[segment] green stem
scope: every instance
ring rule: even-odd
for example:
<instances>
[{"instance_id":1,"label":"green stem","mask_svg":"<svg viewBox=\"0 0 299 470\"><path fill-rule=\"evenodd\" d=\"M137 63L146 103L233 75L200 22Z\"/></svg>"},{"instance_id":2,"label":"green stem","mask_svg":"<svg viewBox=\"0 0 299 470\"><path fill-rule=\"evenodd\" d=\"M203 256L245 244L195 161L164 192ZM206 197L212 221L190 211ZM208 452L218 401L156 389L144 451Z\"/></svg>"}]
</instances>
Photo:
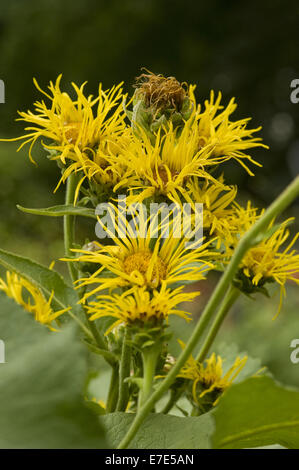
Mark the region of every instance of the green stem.
<instances>
[{"instance_id":1,"label":"green stem","mask_svg":"<svg viewBox=\"0 0 299 470\"><path fill-rule=\"evenodd\" d=\"M139 410L133 422L124 438L120 443L118 448L122 449L127 447L137 432L144 420L150 412L155 404L169 388L175 380L178 373L192 352L196 345L205 328L211 319L217 306L225 294L228 287L230 285L242 259L250 247L253 246L257 236L262 231L266 230L271 221L288 207L299 195L299 177L297 177L281 194L269 207L262 216L241 239L235 251L225 272L224 272L206 306L203 313L192 334L189 340L174 366L160 385L143 406Z\"/></svg>"},{"instance_id":2,"label":"green stem","mask_svg":"<svg viewBox=\"0 0 299 470\"><path fill-rule=\"evenodd\" d=\"M130 376L131 354L131 348L128 342L129 336L129 332L127 328L125 328L124 337L123 339L121 359L119 371L119 394L118 401L116 409L118 411L125 411L128 403L129 397L129 385L125 381L126 378Z\"/></svg>"},{"instance_id":3,"label":"green stem","mask_svg":"<svg viewBox=\"0 0 299 470\"><path fill-rule=\"evenodd\" d=\"M74 256L71 250L73 247L74 240L75 222L75 216L71 215L64 215L64 239L65 255L69 257ZM70 204L73 205L76 188L78 180L76 174L71 174L67 180L66 187L66 191L65 204L68 205ZM90 331L88 335L89 337L92 336L100 349L107 349L107 345L104 339L98 331L94 323L90 322L87 314L85 308L83 308L86 318L88 326ZM74 262L68 262L68 267L70 276L73 283L78 279L79 272L76 267ZM81 323L80 325L83 330L86 334L86 328L83 328Z\"/></svg>"},{"instance_id":4,"label":"green stem","mask_svg":"<svg viewBox=\"0 0 299 470\"><path fill-rule=\"evenodd\" d=\"M231 287L223 301L217 314L214 320L210 330L201 349L200 350L198 355L195 359L199 362L202 362L205 358L221 326L221 325L230 309L239 296L241 292L235 287L231 286Z\"/></svg>"},{"instance_id":5,"label":"green stem","mask_svg":"<svg viewBox=\"0 0 299 470\"><path fill-rule=\"evenodd\" d=\"M152 387L156 369L158 357L160 353L160 347L157 347L157 345L153 345L155 346L149 348L145 348L142 352L143 368L143 383L142 388L140 392L138 406L141 407L146 401L150 396L152 392Z\"/></svg>"},{"instance_id":6,"label":"green stem","mask_svg":"<svg viewBox=\"0 0 299 470\"><path fill-rule=\"evenodd\" d=\"M73 248L74 238L75 217L71 215L65 215L63 219L64 221L64 238L65 256L73 256L71 249ZM75 174L72 174L67 178L66 189L65 205L73 204L74 198L77 182L77 178ZM68 267L70 276L73 283L77 280L78 276L78 272L73 262L68 262Z\"/></svg>"},{"instance_id":7,"label":"green stem","mask_svg":"<svg viewBox=\"0 0 299 470\"><path fill-rule=\"evenodd\" d=\"M86 319L87 322L93 337L97 345L100 349L108 350L107 344L103 335L101 335L96 326L94 322L89 319L85 306L83 306L84 311Z\"/></svg>"},{"instance_id":8,"label":"green stem","mask_svg":"<svg viewBox=\"0 0 299 470\"><path fill-rule=\"evenodd\" d=\"M118 399L118 388L119 372L118 367L119 366L115 365L112 370L108 395L108 398L106 407L106 411L107 413L111 413L115 411Z\"/></svg>"}]
</instances>

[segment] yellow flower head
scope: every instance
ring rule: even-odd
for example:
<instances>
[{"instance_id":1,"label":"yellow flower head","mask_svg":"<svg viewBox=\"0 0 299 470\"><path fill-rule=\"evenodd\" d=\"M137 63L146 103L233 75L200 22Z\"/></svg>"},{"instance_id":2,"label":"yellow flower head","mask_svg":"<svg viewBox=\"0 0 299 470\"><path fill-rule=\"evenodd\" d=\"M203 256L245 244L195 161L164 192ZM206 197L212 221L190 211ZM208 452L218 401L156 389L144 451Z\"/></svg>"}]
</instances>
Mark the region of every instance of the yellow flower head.
<instances>
[{"instance_id":1,"label":"yellow flower head","mask_svg":"<svg viewBox=\"0 0 299 470\"><path fill-rule=\"evenodd\" d=\"M70 307L65 309L54 312L51 306L51 303L53 298L54 292L51 295L47 301L42 292L32 284L25 279L15 273L7 271L6 276L6 282L0 278L0 291L2 290L6 295L14 300L26 310L34 315L35 320L42 324L46 325L53 331L57 331L52 327L51 323L64 313L70 309Z\"/></svg>"},{"instance_id":2,"label":"yellow flower head","mask_svg":"<svg viewBox=\"0 0 299 470\"><path fill-rule=\"evenodd\" d=\"M115 140L108 140L102 145L93 150L88 149L82 152L79 148L69 155L69 160L72 160L65 169L55 190L56 191L61 184L66 182L69 176L74 173L79 173L81 177L78 182L75 193L74 204L77 201L82 184L86 179L92 182L102 190L104 185L110 190L116 190L120 183L124 186L130 173L125 162L119 158L119 154L128 146L131 141L132 136L132 132L131 128L126 128L121 135L117 135L112 138Z\"/></svg>"},{"instance_id":3,"label":"yellow flower head","mask_svg":"<svg viewBox=\"0 0 299 470\"><path fill-rule=\"evenodd\" d=\"M215 100L213 89L210 94L210 100L205 100L205 110L201 113L200 108L197 117L199 144L201 148L212 145L213 149L212 155L215 157L225 156L229 159L233 159L239 162L246 170L250 175L254 175L244 162L245 159L256 165L262 166L250 157L245 151L250 148L259 147L269 148L261 142L261 138L251 136L262 128L260 127L253 129L247 129L247 125L250 118L243 119L236 121L231 121L230 117L237 107L233 97L225 109L220 103L222 96L220 92Z\"/></svg>"},{"instance_id":4,"label":"yellow flower head","mask_svg":"<svg viewBox=\"0 0 299 470\"><path fill-rule=\"evenodd\" d=\"M34 82L37 88L49 101L49 105L43 100L35 103L35 112L19 112L19 119L29 123L30 127L24 128L28 132L23 136L13 139L1 139L5 141L24 140L18 150L22 148L25 144L30 143L29 154L30 159L34 162L32 155L32 148L38 139L43 138L47 141L42 143L44 147L48 149L51 154L51 159L58 160L65 166L63 175L58 185L72 174L83 170L84 176L78 187L76 196L85 177L101 183L107 183L114 186L124 174L124 168L120 165L112 165L107 156L112 152L116 153L127 141L130 130L126 128L124 120L125 116L122 107L124 96L122 92L121 83L104 92L100 83L98 93L95 98L91 95L85 97L84 90L85 83L80 87L72 83L76 95L74 99L60 89L60 82L62 77L60 74L55 83L50 82L49 93L42 90L35 79Z\"/></svg>"},{"instance_id":5,"label":"yellow flower head","mask_svg":"<svg viewBox=\"0 0 299 470\"><path fill-rule=\"evenodd\" d=\"M117 319L106 332L107 335L110 332L117 326L121 324L131 325L137 322L146 323L153 320L158 324L168 320L169 315L177 315L187 320L190 319L189 313L176 308L178 304L194 299L199 294L198 292L188 293L182 292L183 286L172 290L166 288L165 282L159 291L150 292L144 287L133 287L122 294L102 295L98 296L97 300L90 302L87 308L91 321L104 317L113 317Z\"/></svg>"},{"instance_id":6,"label":"yellow flower head","mask_svg":"<svg viewBox=\"0 0 299 470\"><path fill-rule=\"evenodd\" d=\"M231 226L229 222L229 217L233 211L233 205L237 192L237 186L222 186L224 182L223 175L219 179L220 185L210 181L206 181L201 184L198 181L192 180L188 186L189 195L191 200L195 203L201 203L203 206L203 227L205 232L209 235L214 235L219 236L219 242L229 234L231 230Z\"/></svg>"},{"instance_id":7,"label":"yellow flower head","mask_svg":"<svg viewBox=\"0 0 299 470\"><path fill-rule=\"evenodd\" d=\"M251 293L251 285L253 291L257 288L262 287L268 282L276 282L280 287L280 300L278 312L280 312L285 291L285 284L289 280L299 284L298 273L299 275L299 254L296 250L292 248L299 236L299 232L288 244L290 233L287 226L293 219L289 219L276 228L274 220L269 226L268 230L263 239L255 246L248 250L241 263L238 279L243 282L243 287L248 288L247 292ZM224 240L226 247L227 261L233 254L234 250L240 239L250 228L261 215L263 211L259 214L249 206L248 212L242 208L236 208L235 214L232 218L232 227L236 232L234 237L228 241Z\"/></svg>"},{"instance_id":8,"label":"yellow flower head","mask_svg":"<svg viewBox=\"0 0 299 470\"><path fill-rule=\"evenodd\" d=\"M193 381L192 391L194 400L198 405L200 399L211 392L216 392L217 397L214 403L214 406L217 402L220 394L230 386L246 364L248 357L246 356L242 358L237 357L233 365L224 374L223 367L223 361L221 357L213 353L209 358L205 360L205 363L198 363L191 355L181 370L178 377ZM184 342L179 341L182 347L184 348Z\"/></svg>"},{"instance_id":9,"label":"yellow flower head","mask_svg":"<svg viewBox=\"0 0 299 470\"><path fill-rule=\"evenodd\" d=\"M38 90L47 97L50 102L49 106L43 101L35 102L35 112L19 112L19 119L29 123L31 127L25 128L30 132L18 138L7 140L24 140L19 149L31 142L29 156L33 162L31 151L33 146L39 138L44 137L50 141L50 145L45 145L48 149L56 151L58 155L53 159L60 159L64 165L66 158L70 158L70 153L78 149L82 151L94 148L105 143L114 136L120 135L124 128L124 115L121 111L123 95L120 84L107 91L103 91L100 83L98 95L95 99L91 94L87 98L84 94L84 88L86 81L80 88L73 83L73 87L77 96L73 101L67 92L62 92L60 88L61 74L55 83L51 82L49 86L50 94L42 90L34 78L34 83ZM110 114L113 109L113 115Z\"/></svg>"},{"instance_id":10,"label":"yellow flower head","mask_svg":"<svg viewBox=\"0 0 299 470\"><path fill-rule=\"evenodd\" d=\"M114 243L113 245L103 245L97 242L93 242L93 250L78 249L72 250L80 255L72 261L84 263L95 263L96 271L89 277L79 279L80 287L88 285L95 285L96 287L84 296L84 300L96 293L105 289L113 290L120 287L144 286L150 289L158 289L163 283L168 286L178 283L202 280L206 272L213 267L211 260L215 254L208 249L209 243L199 244L191 249L185 246L186 238L176 231L182 227L176 225L175 218L171 220L167 218L158 223L158 213L154 216L145 217L133 214L132 219L129 224L122 211L117 209L116 214L117 227L128 227L125 236L118 237L118 234L107 231ZM168 231L164 233L169 224Z\"/></svg>"},{"instance_id":11,"label":"yellow flower head","mask_svg":"<svg viewBox=\"0 0 299 470\"><path fill-rule=\"evenodd\" d=\"M155 194L161 194L176 202L180 202L180 194L188 198L188 194L186 190L186 184L192 176L217 182L209 172L211 167L225 161L226 157L211 157L212 146L208 145L202 149L198 147L198 134L196 124L193 119L189 119L185 124L180 133L170 124L168 129L163 132L159 130L156 136L155 142L153 145L150 137L140 128L138 134L134 136L132 143L119 158L126 163L131 174L125 182L125 186L130 188L133 193L132 202L141 201ZM136 191L140 191L136 196Z\"/></svg>"}]
</instances>

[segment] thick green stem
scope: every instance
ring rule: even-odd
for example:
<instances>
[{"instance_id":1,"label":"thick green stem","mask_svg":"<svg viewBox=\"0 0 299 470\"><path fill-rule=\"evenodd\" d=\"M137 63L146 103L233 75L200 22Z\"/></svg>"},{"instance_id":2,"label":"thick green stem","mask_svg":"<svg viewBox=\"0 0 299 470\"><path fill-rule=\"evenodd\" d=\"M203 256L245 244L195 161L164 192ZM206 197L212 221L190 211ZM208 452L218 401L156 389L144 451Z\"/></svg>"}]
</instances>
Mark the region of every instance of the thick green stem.
<instances>
[{"instance_id":1,"label":"thick green stem","mask_svg":"<svg viewBox=\"0 0 299 470\"><path fill-rule=\"evenodd\" d=\"M126 378L130 376L131 354L131 348L128 343L129 335L128 329L126 327L124 334L121 359L119 371L119 392L118 401L116 409L118 411L125 411L128 403L129 397L129 385L125 381Z\"/></svg>"},{"instance_id":2,"label":"thick green stem","mask_svg":"<svg viewBox=\"0 0 299 470\"><path fill-rule=\"evenodd\" d=\"M202 362L205 358L226 316L232 306L241 293L237 288L231 286L231 288L226 295L214 320L202 347L199 352L198 356L196 358L197 361Z\"/></svg>"},{"instance_id":3,"label":"thick green stem","mask_svg":"<svg viewBox=\"0 0 299 470\"><path fill-rule=\"evenodd\" d=\"M64 215L64 238L65 256L72 256L71 250L73 247L74 239L74 235L75 217L71 215ZM65 203L66 205L73 204L77 181L77 178L75 174L71 174L67 179L66 188L66 192ZM68 262L68 266L69 272L72 282L76 281L78 277L78 272L73 262Z\"/></svg>"},{"instance_id":4,"label":"thick green stem","mask_svg":"<svg viewBox=\"0 0 299 470\"><path fill-rule=\"evenodd\" d=\"M106 407L106 411L107 413L111 413L115 411L118 399L118 390L119 372L118 367L119 366L115 365L112 370L112 374L111 376L107 402Z\"/></svg>"},{"instance_id":5,"label":"thick green stem","mask_svg":"<svg viewBox=\"0 0 299 470\"><path fill-rule=\"evenodd\" d=\"M138 406L141 407L151 395L152 391L153 380L155 375L156 368L158 357L160 353L160 348L156 345L150 348L146 348L142 353L143 365L143 383L141 391L140 389L139 401Z\"/></svg>"},{"instance_id":6,"label":"thick green stem","mask_svg":"<svg viewBox=\"0 0 299 470\"><path fill-rule=\"evenodd\" d=\"M219 303L224 296L228 287L231 283L241 261L248 249L254 245L257 235L266 230L272 220L289 206L299 195L299 177L297 177L268 208L261 217L241 239L236 249L226 270L219 281L205 308L203 313L192 334L189 340L174 366L160 385L143 406L139 410L134 420L127 433L119 445L120 449L127 448L129 444L137 432L145 418L150 412L155 404L169 388L175 380L178 373L194 349L205 328L211 319Z\"/></svg>"}]
</instances>

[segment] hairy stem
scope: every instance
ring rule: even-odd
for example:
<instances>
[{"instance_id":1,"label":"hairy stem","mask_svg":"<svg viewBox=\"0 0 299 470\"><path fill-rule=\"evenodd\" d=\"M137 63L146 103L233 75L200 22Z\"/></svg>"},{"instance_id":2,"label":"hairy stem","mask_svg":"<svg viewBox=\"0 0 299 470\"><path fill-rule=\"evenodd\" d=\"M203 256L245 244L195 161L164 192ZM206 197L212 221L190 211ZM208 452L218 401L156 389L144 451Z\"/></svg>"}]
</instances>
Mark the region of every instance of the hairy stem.
<instances>
[{"instance_id":1,"label":"hairy stem","mask_svg":"<svg viewBox=\"0 0 299 470\"><path fill-rule=\"evenodd\" d=\"M126 327L124 334L121 359L119 370L119 392L118 401L116 409L118 411L125 411L128 403L129 397L129 388L128 383L125 382L125 379L130 376L131 354L131 348L128 342L129 336L129 332Z\"/></svg>"},{"instance_id":2,"label":"hairy stem","mask_svg":"<svg viewBox=\"0 0 299 470\"><path fill-rule=\"evenodd\" d=\"M192 352L207 325L211 319L216 309L231 283L241 261L248 249L254 246L257 235L266 230L269 224L273 219L287 208L299 195L299 177L297 177L281 194L269 207L262 216L241 239L227 268L220 279L204 310L202 315L193 332L189 340L174 366L157 389L139 410L134 420L127 433L119 445L120 449L127 448L143 422L152 409L155 404L169 388L175 380L178 373Z\"/></svg>"}]
</instances>

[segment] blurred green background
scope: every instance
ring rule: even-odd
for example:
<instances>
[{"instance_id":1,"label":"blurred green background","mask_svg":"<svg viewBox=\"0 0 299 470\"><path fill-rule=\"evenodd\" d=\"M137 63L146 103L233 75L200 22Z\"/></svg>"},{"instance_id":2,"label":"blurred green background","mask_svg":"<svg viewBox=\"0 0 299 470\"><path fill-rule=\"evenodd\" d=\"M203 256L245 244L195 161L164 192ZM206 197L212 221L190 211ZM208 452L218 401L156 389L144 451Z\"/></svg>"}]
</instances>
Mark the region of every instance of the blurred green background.
<instances>
[{"instance_id":1,"label":"blurred green background","mask_svg":"<svg viewBox=\"0 0 299 470\"><path fill-rule=\"evenodd\" d=\"M211 88L222 91L225 104L234 95L239 105L234 118L252 116L252 127L263 126L262 137L271 150L255 149L251 154L263 164L263 169L256 168L256 178L249 177L238 165L228 164L225 170L228 182L239 184L241 200L250 197L260 206L267 206L299 171L299 106L290 102L290 82L299 76L299 36L298 32L299 6L297 1L263 1L240 2L213 0L208 2L189 0L76 0L14 0L1 3L0 36L1 77L6 87L5 104L0 104L0 137L14 137L22 134L23 124L14 122L17 111L32 108L32 104L39 96L32 83L32 77L36 77L43 88L60 73L64 75L63 83L68 91L71 80L79 84L88 79L87 91L95 94L99 80L107 87L124 80L126 92L132 93L132 84L142 65L154 72L175 76L181 81L197 84L197 96L200 101L208 97ZM44 207L61 203L64 197L62 188L54 195L53 190L59 177L57 167L34 149L38 167L33 166L29 161L26 150L16 154L16 144L0 143L0 247L30 256L46 264L63 255L61 219L39 218L17 212L16 203L29 207ZM263 359L275 369L280 370L281 378L299 384L299 366L291 365L289 359L289 344L293 337L299 337L298 313L298 290L291 289L282 320L278 319L275 328L271 322L271 305L259 300L254 305L247 300L239 302L238 310L226 326L226 334L229 341L239 339L242 347L262 350ZM286 215L299 215L297 201ZM280 350L275 356L273 347Z\"/></svg>"}]
</instances>

